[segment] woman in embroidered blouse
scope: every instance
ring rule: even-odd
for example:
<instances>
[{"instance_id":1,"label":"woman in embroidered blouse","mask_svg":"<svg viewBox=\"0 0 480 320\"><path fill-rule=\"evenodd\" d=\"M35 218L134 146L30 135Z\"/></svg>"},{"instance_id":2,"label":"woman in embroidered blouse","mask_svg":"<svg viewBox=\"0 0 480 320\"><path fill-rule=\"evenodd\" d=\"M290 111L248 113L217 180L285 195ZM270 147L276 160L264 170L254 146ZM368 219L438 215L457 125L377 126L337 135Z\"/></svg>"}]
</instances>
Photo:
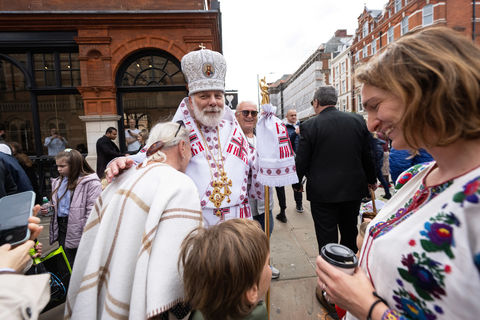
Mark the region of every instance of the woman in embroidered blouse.
<instances>
[{"instance_id":1,"label":"woman in embroidered blouse","mask_svg":"<svg viewBox=\"0 0 480 320\"><path fill-rule=\"evenodd\" d=\"M405 174L400 179L410 179L386 205L368 227L360 258L360 265L353 276L342 273L318 256L317 261L318 284L326 291L326 299L348 310L347 319L473 319L480 313L480 189L480 50L468 39L448 28L435 27L408 34L391 44L357 71L356 78L363 84L362 101L367 112L369 130L383 132L391 139L393 148L416 150L424 147L436 160Z\"/></svg>"}]
</instances>

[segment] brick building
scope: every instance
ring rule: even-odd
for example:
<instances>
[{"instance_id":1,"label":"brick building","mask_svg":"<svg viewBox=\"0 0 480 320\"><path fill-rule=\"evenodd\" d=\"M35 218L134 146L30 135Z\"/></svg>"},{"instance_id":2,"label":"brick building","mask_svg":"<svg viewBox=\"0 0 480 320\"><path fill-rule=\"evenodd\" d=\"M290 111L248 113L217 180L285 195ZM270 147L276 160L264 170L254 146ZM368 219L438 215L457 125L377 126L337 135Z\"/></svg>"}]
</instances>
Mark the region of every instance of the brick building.
<instances>
[{"instance_id":1,"label":"brick building","mask_svg":"<svg viewBox=\"0 0 480 320\"><path fill-rule=\"evenodd\" d=\"M462 0L389 0L382 10L370 10L366 8L358 18L358 27L351 48L351 54L353 58L353 68L359 63L364 62L381 49L410 31L433 25L443 25L463 33L473 39L480 46L480 34L478 30L480 7L480 1ZM353 96L353 111L364 113L361 103L360 90L358 85L353 84L354 91Z\"/></svg>"},{"instance_id":2,"label":"brick building","mask_svg":"<svg viewBox=\"0 0 480 320\"><path fill-rule=\"evenodd\" d=\"M351 65L352 61L351 57L350 48L352 41L351 37L340 49L340 53L332 59L330 63L331 67L330 80L331 85L334 86L337 91L338 95L338 99L336 107L340 110L346 112L344 111L352 112L352 70Z\"/></svg>"},{"instance_id":3,"label":"brick building","mask_svg":"<svg viewBox=\"0 0 480 320\"><path fill-rule=\"evenodd\" d=\"M0 121L7 126L6 139L19 142L27 153L38 160L47 158L43 141L49 134L51 128L58 128L62 136L66 137L69 147L76 148L88 154L87 160L94 165L96 160L96 140L105 133L107 127L111 126L119 128L119 146L125 151L124 125L126 118L134 118L140 127L151 127L155 122L171 118L180 101L187 93L185 80L180 69L180 60L184 54L201 46L222 52L220 11L218 0L135 0L129 1L93 0L77 1L16 0L12 1L0 1Z\"/></svg>"}]
</instances>

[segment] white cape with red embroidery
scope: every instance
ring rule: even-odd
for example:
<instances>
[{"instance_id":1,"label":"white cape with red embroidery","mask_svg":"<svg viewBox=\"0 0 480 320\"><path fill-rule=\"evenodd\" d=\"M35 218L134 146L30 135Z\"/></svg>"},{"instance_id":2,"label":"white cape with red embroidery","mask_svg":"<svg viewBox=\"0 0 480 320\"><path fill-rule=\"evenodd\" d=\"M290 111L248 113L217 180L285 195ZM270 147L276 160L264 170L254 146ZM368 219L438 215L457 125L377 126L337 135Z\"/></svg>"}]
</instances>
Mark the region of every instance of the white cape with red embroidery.
<instances>
[{"instance_id":1,"label":"white cape with red embroidery","mask_svg":"<svg viewBox=\"0 0 480 320\"><path fill-rule=\"evenodd\" d=\"M287 129L280 119L275 116L276 107L265 103L262 107L262 112L256 128L257 143L258 163L257 167L258 171L257 181L266 186L283 186L298 183L298 177L296 171L294 153L288 134Z\"/></svg>"}]
</instances>

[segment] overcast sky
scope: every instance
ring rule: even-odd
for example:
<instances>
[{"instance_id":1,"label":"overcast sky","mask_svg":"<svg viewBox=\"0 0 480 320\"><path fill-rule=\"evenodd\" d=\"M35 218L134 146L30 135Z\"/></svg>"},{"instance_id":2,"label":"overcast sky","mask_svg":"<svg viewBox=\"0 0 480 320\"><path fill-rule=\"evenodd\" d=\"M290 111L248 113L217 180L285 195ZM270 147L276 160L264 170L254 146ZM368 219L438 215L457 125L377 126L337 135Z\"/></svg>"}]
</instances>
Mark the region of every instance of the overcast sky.
<instances>
[{"instance_id":1,"label":"overcast sky","mask_svg":"<svg viewBox=\"0 0 480 320\"><path fill-rule=\"evenodd\" d=\"M274 81L284 74L290 74L296 71L307 58L317 49L320 44L329 40L337 29L347 29L348 34L353 34L358 25L358 16L363 12L364 4L370 9L382 9L389 0L220 0L220 7L222 14L223 52L227 61L226 90L238 90L239 96L239 101L246 100L257 102L257 73L261 79L265 75L268 82Z\"/></svg>"}]
</instances>

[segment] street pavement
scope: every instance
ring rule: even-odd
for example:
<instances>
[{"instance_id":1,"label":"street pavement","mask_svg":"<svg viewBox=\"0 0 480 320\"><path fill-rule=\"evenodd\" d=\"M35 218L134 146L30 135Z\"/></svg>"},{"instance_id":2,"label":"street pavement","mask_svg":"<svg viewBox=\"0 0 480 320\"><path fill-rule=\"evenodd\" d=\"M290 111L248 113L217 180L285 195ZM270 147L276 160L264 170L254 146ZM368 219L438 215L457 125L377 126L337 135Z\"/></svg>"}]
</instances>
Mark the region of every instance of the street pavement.
<instances>
[{"instance_id":1,"label":"street pavement","mask_svg":"<svg viewBox=\"0 0 480 320\"><path fill-rule=\"evenodd\" d=\"M295 203L291 187L287 186L285 191L287 200L287 208L286 213L288 221L286 224L279 222L275 217L279 210L277 199L274 195L274 231L271 237L271 264L281 271L279 279L272 280L270 290L270 319L275 320L305 319L303 320L332 319L316 299L315 294L316 279L315 270L315 260L318 254L318 250L309 203L305 198L305 192L303 201L304 213L298 213L295 209ZM63 319L63 312L64 304L41 315L39 320L58 320ZM45 227L41 237L46 252L51 248L48 244L48 224L49 218L42 218L42 223ZM377 189L377 196L383 193Z\"/></svg>"},{"instance_id":2,"label":"street pavement","mask_svg":"<svg viewBox=\"0 0 480 320\"><path fill-rule=\"evenodd\" d=\"M271 237L271 264L280 270L280 276L278 280L272 280L270 291L270 319L279 320L302 319L331 319L324 308L320 305L315 296L316 277L315 270L315 260L318 254L318 250L309 203L305 198L305 193L303 202L304 212L300 213L296 212L292 188L288 185L285 189L287 201L286 215L288 220L286 224L274 219L279 210L278 203L275 195L273 212L274 222L274 230Z\"/></svg>"}]
</instances>

